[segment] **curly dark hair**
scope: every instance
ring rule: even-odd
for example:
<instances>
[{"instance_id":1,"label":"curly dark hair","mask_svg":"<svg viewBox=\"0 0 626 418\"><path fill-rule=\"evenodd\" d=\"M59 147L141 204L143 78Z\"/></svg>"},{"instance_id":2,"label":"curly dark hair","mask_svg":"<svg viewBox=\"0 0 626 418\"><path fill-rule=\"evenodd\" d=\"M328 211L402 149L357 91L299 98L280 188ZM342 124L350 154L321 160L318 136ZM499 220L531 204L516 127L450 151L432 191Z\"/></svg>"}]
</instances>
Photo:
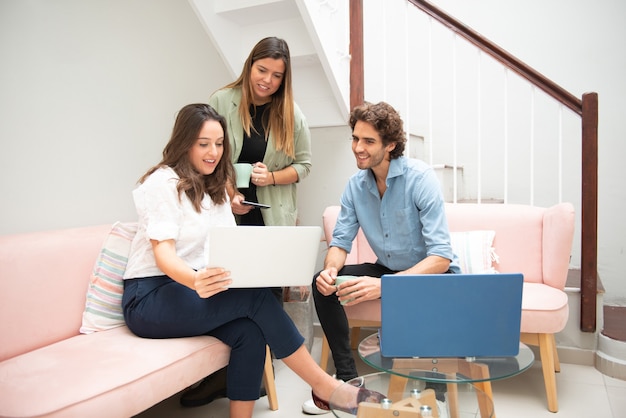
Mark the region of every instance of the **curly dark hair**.
<instances>
[{"instance_id":1,"label":"curly dark hair","mask_svg":"<svg viewBox=\"0 0 626 418\"><path fill-rule=\"evenodd\" d=\"M383 145L386 146L392 143L396 143L395 147L390 153L390 159L395 159L401 156L404 152L406 142L406 138L403 126L403 122L398 112L392 106L385 102L380 102L375 104L367 102L355 107L350 114L349 125L353 131L357 121L367 122L373 126L382 138Z\"/></svg>"}]
</instances>

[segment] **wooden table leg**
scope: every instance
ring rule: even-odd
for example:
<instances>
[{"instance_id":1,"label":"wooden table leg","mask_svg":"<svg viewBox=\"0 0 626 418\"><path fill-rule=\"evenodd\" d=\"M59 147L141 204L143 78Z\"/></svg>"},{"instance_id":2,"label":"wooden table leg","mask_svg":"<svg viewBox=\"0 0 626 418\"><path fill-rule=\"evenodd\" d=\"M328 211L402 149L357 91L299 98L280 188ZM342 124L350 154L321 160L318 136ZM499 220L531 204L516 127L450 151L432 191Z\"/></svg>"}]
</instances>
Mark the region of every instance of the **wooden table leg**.
<instances>
[{"instance_id":1,"label":"wooden table leg","mask_svg":"<svg viewBox=\"0 0 626 418\"><path fill-rule=\"evenodd\" d=\"M486 381L484 382L477 382L473 384L476 388L483 392L486 395L487 399L479 393L477 393L477 399L481 416L481 418L487 418L491 417L494 418L496 417L495 410L495 405L493 407L492 414L489 414L490 411L488 399L491 403L493 405L493 395L491 386L491 382Z\"/></svg>"},{"instance_id":2,"label":"wooden table leg","mask_svg":"<svg viewBox=\"0 0 626 418\"><path fill-rule=\"evenodd\" d=\"M450 418L459 418L459 413L458 390L458 385L455 383L447 383L447 401L449 409Z\"/></svg>"},{"instance_id":3,"label":"wooden table leg","mask_svg":"<svg viewBox=\"0 0 626 418\"><path fill-rule=\"evenodd\" d=\"M391 373L389 380L389 387L387 397L393 402L397 402L403 399L403 395L408 381L408 378L392 374Z\"/></svg>"},{"instance_id":4,"label":"wooden table leg","mask_svg":"<svg viewBox=\"0 0 626 418\"><path fill-rule=\"evenodd\" d=\"M492 411L489 407L489 401L493 404L493 397L488 366L479 362L468 362L464 360L456 359L423 359L415 359L403 358L401 359L394 359L393 367L399 369L414 369L426 371L431 371L439 373L448 373L452 374L457 373L471 378L472 380L477 379L483 381L474 383L475 387L484 392L487 398L477 393L477 398L481 414L481 418L496 417L494 406ZM451 403L450 411L453 417L459 412L453 408ZM453 384L448 384L448 391ZM455 387L454 393L458 392ZM450 402L457 402L455 399ZM462 383L461 379L458 383Z\"/></svg>"}]
</instances>

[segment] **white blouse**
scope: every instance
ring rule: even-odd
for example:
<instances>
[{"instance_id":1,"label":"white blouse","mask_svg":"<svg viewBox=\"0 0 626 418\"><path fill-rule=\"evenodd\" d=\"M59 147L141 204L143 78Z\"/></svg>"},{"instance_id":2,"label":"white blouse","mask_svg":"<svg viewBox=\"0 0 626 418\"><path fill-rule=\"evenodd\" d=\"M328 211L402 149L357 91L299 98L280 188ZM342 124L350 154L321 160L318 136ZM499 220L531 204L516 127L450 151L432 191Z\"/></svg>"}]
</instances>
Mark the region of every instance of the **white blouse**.
<instances>
[{"instance_id":1,"label":"white blouse","mask_svg":"<svg viewBox=\"0 0 626 418\"><path fill-rule=\"evenodd\" d=\"M159 168L132 192L138 216L138 231L133 240L124 278L137 278L164 275L157 266L150 240L161 241L171 239L175 240L177 255L193 269L206 268L208 257L209 226L232 226L236 225L228 197L226 204L216 205L207 194L203 199L201 213L196 212L186 193L180 196L176 188L179 178L172 168Z\"/></svg>"}]
</instances>

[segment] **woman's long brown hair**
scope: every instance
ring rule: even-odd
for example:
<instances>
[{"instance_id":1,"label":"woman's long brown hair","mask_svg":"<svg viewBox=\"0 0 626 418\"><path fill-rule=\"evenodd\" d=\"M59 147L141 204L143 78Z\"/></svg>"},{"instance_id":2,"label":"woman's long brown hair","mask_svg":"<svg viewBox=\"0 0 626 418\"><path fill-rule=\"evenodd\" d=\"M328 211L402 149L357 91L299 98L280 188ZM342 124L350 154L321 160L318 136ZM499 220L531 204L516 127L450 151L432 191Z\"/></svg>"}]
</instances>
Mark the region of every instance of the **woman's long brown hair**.
<instances>
[{"instance_id":1,"label":"woman's long brown hair","mask_svg":"<svg viewBox=\"0 0 626 418\"><path fill-rule=\"evenodd\" d=\"M180 198L183 192L187 195L196 211L200 213L204 196L207 193L215 204L222 204L226 202L226 185L228 181L234 184L234 169L229 156L231 151L227 132L225 119L221 116L210 106L206 104L189 104L181 109L177 116L170 139L163 151L163 157L160 163L150 169L140 178L139 183L143 183L147 177L160 168L169 166L177 173L180 179L177 186ZM209 175L203 175L194 168L188 156L189 151L196 141L205 122L212 120L219 122L224 131L223 154L214 172Z\"/></svg>"}]
</instances>

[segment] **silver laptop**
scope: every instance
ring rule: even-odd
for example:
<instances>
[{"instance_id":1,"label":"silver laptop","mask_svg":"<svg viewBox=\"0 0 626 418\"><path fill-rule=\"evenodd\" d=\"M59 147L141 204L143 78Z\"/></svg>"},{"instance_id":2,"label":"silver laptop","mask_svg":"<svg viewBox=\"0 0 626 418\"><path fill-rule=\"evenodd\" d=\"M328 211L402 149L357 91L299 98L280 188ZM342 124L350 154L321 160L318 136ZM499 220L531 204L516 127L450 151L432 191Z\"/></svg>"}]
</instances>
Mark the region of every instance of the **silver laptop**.
<instances>
[{"instance_id":1,"label":"silver laptop","mask_svg":"<svg viewBox=\"0 0 626 418\"><path fill-rule=\"evenodd\" d=\"M231 227L212 227L209 232L208 265L223 267L230 271L233 282L229 287L236 288L306 286L312 284L323 231L317 226L233 226Z\"/></svg>"},{"instance_id":2,"label":"silver laptop","mask_svg":"<svg viewBox=\"0 0 626 418\"><path fill-rule=\"evenodd\" d=\"M494 274L387 275L382 277L381 290L381 322L380 338L381 354L386 357L499 357L516 356L519 352L523 274Z\"/></svg>"}]
</instances>

